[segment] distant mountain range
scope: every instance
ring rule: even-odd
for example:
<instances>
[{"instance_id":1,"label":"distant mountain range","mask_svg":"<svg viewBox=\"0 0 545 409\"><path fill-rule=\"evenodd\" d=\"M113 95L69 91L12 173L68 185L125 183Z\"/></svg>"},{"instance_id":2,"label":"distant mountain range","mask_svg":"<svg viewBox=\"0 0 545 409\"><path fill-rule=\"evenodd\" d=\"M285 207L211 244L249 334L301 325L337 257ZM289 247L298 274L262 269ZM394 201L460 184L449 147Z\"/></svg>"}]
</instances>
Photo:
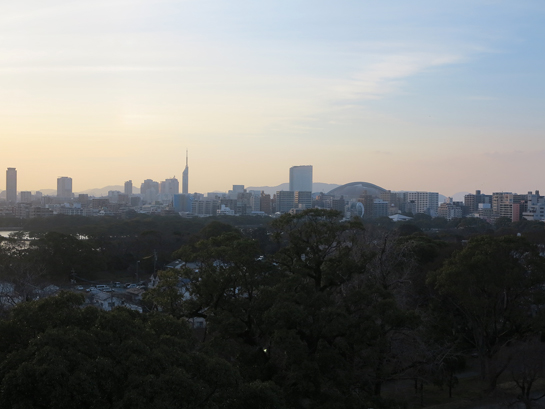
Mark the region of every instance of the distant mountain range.
<instances>
[{"instance_id":1,"label":"distant mountain range","mask_svg":"<svg viewBox=\"0 0 545 409\"><path fill-rule=\"evenodd\" d=\"M79 194L88 194L89 196L93 196L97 197L106 196L108 195L108 191L119 191L123 193L124 191L124 186L120 185L111 185L106 187L90 189L75 193L76 195ZM133 185L133 189L132 193L134 194L138 194L140 193L140 189L134 186Z\"/></svg>"},{"instance_id":2,"label":"distant mountain range","mask_svg":"<svg viewBox=\"0 0 545 409\"><path fill-rule=\"evenodd\" d=\"M457 192L450 197L452 197L454 201L458 201L463 202L464 200L464 196L470 193L468 192Z\"/></svg>"},{"instance_id":3,"label":"distant mountain range","mask_svg":"<svg viewBox=\"0 0 545 409\"><path fill-rule=\"evenodd\" d=\"M248 187L245 187L247 191L253 190L262 191L266 194L272 195L279 191L285 191L289 190L289 183L285 183L275 186ZM319 193L321 192L326 193L335 188L341 185L336 184L332 184L324 183L315 182L317 183L313 183L313 193Z\"/></svg>"}]
</instances>

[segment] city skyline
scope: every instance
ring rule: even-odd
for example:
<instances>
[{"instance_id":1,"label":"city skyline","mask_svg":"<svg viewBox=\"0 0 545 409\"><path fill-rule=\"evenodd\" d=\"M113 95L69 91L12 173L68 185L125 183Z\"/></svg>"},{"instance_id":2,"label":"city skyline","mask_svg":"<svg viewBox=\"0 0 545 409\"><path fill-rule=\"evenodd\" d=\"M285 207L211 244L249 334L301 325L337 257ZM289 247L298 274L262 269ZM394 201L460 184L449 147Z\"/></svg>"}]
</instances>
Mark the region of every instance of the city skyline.
<instances>
[{"instance_id":1,"label":"city skyline","mask_svg":"<svg viewBox=\"0 0 545 409\"><path fill-rule=\"evenodd\" d=\"M287 181L286 169L300 163L314 163L314 180L326 183L370 182L392 190L438 191L448 196L461 191L519 191L542 189L541 164L545 161L544 70L545 5L536 1L511 2L482 0L441 3L428 1L375 3L367 1L250 3L241 1L124 1L40 2L25 0L0 4L2 55L0 62L2 156L0 166L17 168L19 190L32 191L53 188L57 175L71 175L76 192L127 181L162 180L173 175L182 181L180 154L186 147L192 151L191 191L223 191L236 183L248 186L273 186Z\"/></svg>"},{"instance_id":2,"label":"city skyline","mask_svg":"<svg viewBox=\"0 0 545 409\"><path fill-rule=\"evenodd\" d=\"M15 186L15 191L18 195L22 192L49 192L47 194L54 192L57 197L59 194L59 184L64 187L64 180L69 181L69 190L75 194L80 193L84 193L95 190L116 189L127 194L127 189L133 190L132 180L121 182L116 182L100 187L96 186L91 188L83 189L72 189L72 183L73 181L71 177L58 177L56 181L57 189L47 187L38 189L30 189L23 187L19 188L17 172L15 168L7 168L6 175L13 174L11 177L12 182ZM292 178L292 172L296 169L310 169L310 180L313 185L321 185L342 186L346 183L328 183L317 181L312 183L312 165L298 165L289 167L287 179L275 185L270 185L252 186L244 184L238 185L247 187L248 189L281 187L282 191L295 191L299 189L290 189L290 182ZM205 191L207 190L183 192L184 174L188 175L187 155L186 158L186 166L182 175L182 180L180 186L180 192L188 194L199 193L225 193L233 184L223 188L210 191ZM458 196L476 191L481 191L481 189L467 189L454 192L446 193L438 189L438 193L446 198ZM507 193L511 192L525 194L525 193L536 189L536 186L525 189L519 187L514 189L498 189L489 191L490 193L495 192L503 192ZM172 178L168 178L158 177L157 181L153 178L147 178L141 183L152 182L162 184L176 179L176 183L180 183L175 174ZM426 191L425 189L392 189L388 187L380 186L393 192ZM7 197L7 189L0 188L0 193ZM317 189L313 188L312 193L319 193L325 189ZM372 182L360 180L358 181L354 180L347 183L362 182L372 183ZM189 185L187 176L186 185ZM8 175L6 178L6 185L8 180ZM324 190L332 190L331 186L330 188ZM133 194L140 195L141 192ZM538 185L537 190L540 190Z\"/></svg>"}]
</instances>

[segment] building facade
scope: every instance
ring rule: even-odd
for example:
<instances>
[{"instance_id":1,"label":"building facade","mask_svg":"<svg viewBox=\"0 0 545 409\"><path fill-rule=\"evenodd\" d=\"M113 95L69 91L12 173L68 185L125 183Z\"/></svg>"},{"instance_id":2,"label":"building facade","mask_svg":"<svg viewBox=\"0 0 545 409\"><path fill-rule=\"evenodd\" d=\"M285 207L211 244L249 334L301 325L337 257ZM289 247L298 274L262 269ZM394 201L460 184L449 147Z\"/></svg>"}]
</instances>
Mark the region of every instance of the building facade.
<instances>
[{"instance_id":1,"label":"building facade","mask_svg":"<svg viewBox=\"0 0 545 409\"><path fill-rule=\"evenodd\" d=\"M132 195L133 191L133 187L132 180L131 180L124 182L124 193L130 197Z\"/></svg>"},{"instance_id":2,"label":"building facade","mask_svg":"<svg viewBox=\"0 0 545 409\"><path fill-rule=\"evenodd\" d=\"M290 211L294 207L295 199L295 193L292 191L277 191L276 196L276 212L282 213L286 213Z\"/></svg>"},{"instance_id":3,"label":"building facade","mask_svg":"<svg viewBox=\"0 0 545 409\"><path fill-rule=\"evenodd\" d=\"M72 178L68 177L59 177L57 180L57 197L63 199L71 199L72 197Z\"/></svg>"},{"instance_id":4,"label":"building facade","mask_svg":"<svg viewBox=\"0 0 545 409\"><path fill-rule=\"evenodd\" d=\"M415 192L407 192L407 202L414 203L414 209L413 213L420 213L427 214L436 218L439 205L439 196L437 192L423 192L417 191Z\"/></svg>"},{"instance_id":5,"label":"building facade","mask_svg":"<svg viewBox=\"0 0 545 409\"><path fill-rule=\"evenodd\" d=\"M298 208L305 209L310 209L312 206L312 193L309 191L295 191L294 198L295 204Z\"/></svg>"},{"instance_id":6,"label":"building facade","mask_svg":"<svg viewBox=\"0 0 545 409\"><path fill-rule=\"evenodd\" d=\"M141 185L140 189L143 200L148 204L154 203L156 200L159 193L159 183L154 181L150 179L146 179Z\"/></svg>"},{"instance_id":7,"label":"building facade","mask_svg":"<svg viewBox=\"0 0 545 409\"><path fill-rule=\"evenodd\" d=\"M20 193L21 197L21 203L31 203L32 201L32 193L29 191L23 191Z\"/></svg>"}]
</instances>

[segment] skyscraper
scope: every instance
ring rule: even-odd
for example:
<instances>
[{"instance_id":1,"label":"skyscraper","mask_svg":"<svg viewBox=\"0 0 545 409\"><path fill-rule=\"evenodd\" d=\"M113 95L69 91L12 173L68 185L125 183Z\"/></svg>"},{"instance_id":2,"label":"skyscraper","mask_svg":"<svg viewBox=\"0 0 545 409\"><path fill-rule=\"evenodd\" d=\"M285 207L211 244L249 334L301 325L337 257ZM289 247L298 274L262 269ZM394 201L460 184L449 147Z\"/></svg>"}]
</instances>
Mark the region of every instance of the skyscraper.
<instances>
[{"instance_id":1,"label":"skyscraper","mask_svg":"<svg viewBox=\"0 0 545 409\"><path fill-rule=\"evenodd\" d=\"M17 173L16 168L7 168L6 175L6 199L9 204L15 204L17 200Z\"/></svg>"},{"instance_id":2,"label":"skyscraper","mask_svg":"<svg viewBox=\"0 0 545 409\"><path fill-rule=\"evenodd\" d=\"M179 181L174 177L161 182L160 183L160 200L165 201L172 201L174 195L179 193Z\"/></svg>"},{"instance_id":3,"label":"skyscraper","mask_svg":"<svg viewBox=\"0 0 545 409\"><path fill-rule=\"evenodd\" d=\"M67 199L71 199L72 197L72 178L68 177L59 177L57 180L57 196L58 198Z\"/></svg>"},{"instance_id":4,"label":"skyscraper","mask_svg":"<svg viewBox=\"0 0 545 409\"><path fill-rule=\"evenodd\" d=\"M312 192L312 186L313 180L312 175L313 169L312 165L307 165L303 166L294 166L290 168L289 186L289 190L293 192L298 191L308 191Z\"/></svg>"},{"instance_id":5,"label":"skyscraper","mask_svg":"<svg viewBox=\"0 0 545 409\"><path fill-rule=\"evenodd\" d=\"M124 182L124 194L128 195L129 197L131 196L133 191L133 187L132 180L131 180Z\"/></svg>"},{"instance_id":6,"label":"skyscraper","mask_svg":"<svg viewBox=\"0 0 545 409\"><path fill-rule=\"evenodd\" d=\"M188 152L186 149L186 166L183 172L182 177L182 194L188 194L188 174L189 170L188 165Z\"/></svg>"},{"instance_id":7,"label":"skyscraper","mask_svg":"<svg viewBox=\"0 0 545 409\"><path fill-rule=\"evenodd\" d=\"M150 179L146 179L141 185L140 191L144 201L148 204L152 204L157 200L157 196L159 193L159 183L154 181Z\"/></svg>"}]
</instances>

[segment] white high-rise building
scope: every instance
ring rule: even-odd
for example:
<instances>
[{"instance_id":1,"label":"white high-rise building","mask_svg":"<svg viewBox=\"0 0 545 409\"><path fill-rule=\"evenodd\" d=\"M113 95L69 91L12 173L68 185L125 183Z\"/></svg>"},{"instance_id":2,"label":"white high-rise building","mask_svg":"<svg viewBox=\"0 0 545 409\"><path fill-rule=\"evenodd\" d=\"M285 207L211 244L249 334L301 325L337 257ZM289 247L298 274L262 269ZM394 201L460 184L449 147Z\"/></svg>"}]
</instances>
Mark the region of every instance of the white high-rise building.
<instances>
[{"instance_id":1,"label":"white high-rise building","mask_svg":"<svg viewBox=\"0 0 545 409\"><path fill-rule=\"evenodd\" d=\"M433 217L437 217L439 204L438 202L439 198L437 192L420 192L407 192L407 202L413 202L415 206L415 213L421 213L428 214Z\"/></svg>"},{"instance_id":2,"label":"white high-rise building","mask_svg":"<svg viewBox=\"0 0 545 409\"><path fill-rule=\"evenodd\" d=\"M294 166L290 168L289 183L289 190L293 192L298 191L303 191L312 192L313 176L313 167L310 165L303 166Z\"/></svg>"},{"instance_id":3,"label":"white high-rise building","mask_svg":"<svg viewBox=\"0 0 545 409\"><path fill-rule=\"evenodd\" d=\"M148 204L151 204L155 202L159 193L159 183L154 181L150 179L146 179L141 185L140 190L143 200Z\"/></svg>"},{"instance_id":4,"label":"white high-rise building","mask_svg":"<svg viewBox=\"0 0 545 409\"><path fill-rule=\"evenodd\" d=\"M6 199L9 204L15 204L17 200L17 173L16 168L7 168L6 175Z\"/></svg>"}]
</instances>

